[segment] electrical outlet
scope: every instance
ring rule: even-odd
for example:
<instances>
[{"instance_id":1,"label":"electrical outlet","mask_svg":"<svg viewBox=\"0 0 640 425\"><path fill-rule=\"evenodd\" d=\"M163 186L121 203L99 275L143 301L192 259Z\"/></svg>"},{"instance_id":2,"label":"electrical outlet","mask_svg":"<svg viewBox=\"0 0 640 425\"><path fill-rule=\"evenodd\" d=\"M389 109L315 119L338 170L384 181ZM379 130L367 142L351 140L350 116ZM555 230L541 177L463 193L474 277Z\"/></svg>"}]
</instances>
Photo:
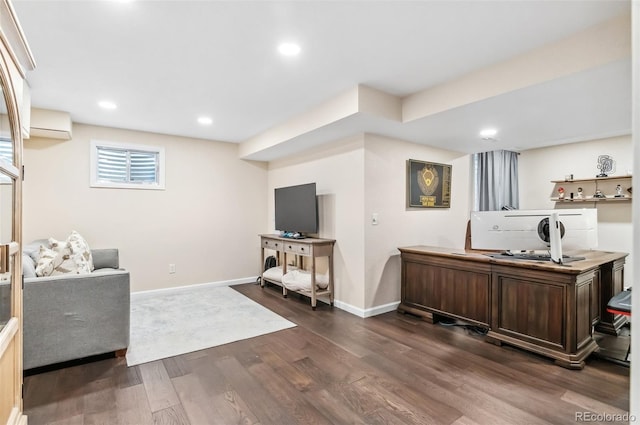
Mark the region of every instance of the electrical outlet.
<instances>
[{"instance_id":1,"label":"electrical outlet","mask_svg":"<svg viewBox=\"0 0 640 425\"><path fill-rule=\"evenodd\" d=\"M176 273L176 268L175 264L169 264L169 273L171 274Z\"/></svg>"}]
</instances>

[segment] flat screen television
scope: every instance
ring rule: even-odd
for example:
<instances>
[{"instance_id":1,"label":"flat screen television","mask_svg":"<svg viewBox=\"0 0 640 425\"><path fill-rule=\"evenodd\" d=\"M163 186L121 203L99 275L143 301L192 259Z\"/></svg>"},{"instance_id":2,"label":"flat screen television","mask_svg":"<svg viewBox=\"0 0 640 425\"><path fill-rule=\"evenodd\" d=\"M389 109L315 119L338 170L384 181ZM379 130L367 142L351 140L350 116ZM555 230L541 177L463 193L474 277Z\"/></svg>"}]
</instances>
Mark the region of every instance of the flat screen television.
<instances>
[{"instance_id":1,"label":"flat screen television","mask_svg":"<svg viewBox=\"0 0 640 425\"><path fill-rule=\"evenodd\" d=\"M291 237L301 237L307 234L318 232L318 218L316 188L316 183L308 183L300 185L276 188L274 192L275 202L275 228L280 231Z\"/></svg>"}]
</instances>

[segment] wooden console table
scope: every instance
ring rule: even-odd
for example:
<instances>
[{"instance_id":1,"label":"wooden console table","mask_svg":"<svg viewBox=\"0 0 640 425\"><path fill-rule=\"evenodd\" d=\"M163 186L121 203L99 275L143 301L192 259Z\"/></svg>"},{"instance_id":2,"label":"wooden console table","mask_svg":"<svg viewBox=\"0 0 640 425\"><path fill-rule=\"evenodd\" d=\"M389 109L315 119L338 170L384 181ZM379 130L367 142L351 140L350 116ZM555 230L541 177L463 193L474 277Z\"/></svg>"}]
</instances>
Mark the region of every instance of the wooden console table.
<instances>
[{"instance_id":1,"label":"wooden console table","mask_svg":"<svg viewBox=\"0 0 640 425\"><path fill-rule=\"evenodd\" d=\"M593 324L616 334L622 322L617 317L604 315L602 307L614 295L623 289L623 270L626 253L595 251L579 251L570 255L585 257L585 260L559 265L549 262L496 259L479 252L421 246L400 248L402 261L401 274L401 302L397 310L418 315L433 323L438 321L438 316L456 318L487 328L487 340L498 345L505 343L553 358L558 365L578 370L584 367L584 360L598 347L592 336Z\"/></svg>"},{"instance_id":2,"label":"wooden console table","mask_svg":"<svg viewBox=\"0 0 640 425\"><path fill-rule=\"evenodd\" d=\"M283 275L287 273L287 255L292 254L300 259L311 258L310 275L311 281L310 292L302 291L293 291L310 297L312 309L316 310L317 297L323 295L329 295L330 305L333 306L334 300L334 281L333 258L333 248L336 240L313 238L295 239L282 237L278 235L260 235L261 241L261 269L265 261L265 249L276 251L276 257L281 264ZM319 289L316 285L316 257L328 257L328 273L329 279L327 289ZM265 280L278 285L282 287L283 292L283 296L287 296L288 289L284 286L282 282L274 279L265 279L264 274L264 270L261 271L261 285L264 286ZM283 257L281 262L280 260L281 253Z\"/></svg>"}]
</instances>

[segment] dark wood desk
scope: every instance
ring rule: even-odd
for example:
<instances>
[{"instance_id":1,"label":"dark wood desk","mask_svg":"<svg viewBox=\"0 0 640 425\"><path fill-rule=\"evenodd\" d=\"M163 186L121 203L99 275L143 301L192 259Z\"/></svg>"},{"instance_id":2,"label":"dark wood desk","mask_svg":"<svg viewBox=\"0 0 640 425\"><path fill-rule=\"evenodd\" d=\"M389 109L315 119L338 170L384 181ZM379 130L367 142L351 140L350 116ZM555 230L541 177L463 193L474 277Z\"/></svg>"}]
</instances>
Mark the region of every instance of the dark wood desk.
<instances>
[{"instance_id":1,"label":"dark wood desk","mask_svg":"<svg viewBox=\"0 0 640 425\"><path fill-rule=\"evenodd\" d=\"M583 368L586 357L598 348L592 336L593 326L615 335L624 322L624 318L606 313L606 304L612 296L623 290L623 270L626 253L595 251L581 251L568 254L586 258L560 266L551 262L496 259L479 252L423 246L401 247L401 302L397 310L418 315L433 323L441 316L456 318L488 328L487 341L498 344L506 343L552 358L561 366L577 369Z\"/></svg>"}]
</instances>

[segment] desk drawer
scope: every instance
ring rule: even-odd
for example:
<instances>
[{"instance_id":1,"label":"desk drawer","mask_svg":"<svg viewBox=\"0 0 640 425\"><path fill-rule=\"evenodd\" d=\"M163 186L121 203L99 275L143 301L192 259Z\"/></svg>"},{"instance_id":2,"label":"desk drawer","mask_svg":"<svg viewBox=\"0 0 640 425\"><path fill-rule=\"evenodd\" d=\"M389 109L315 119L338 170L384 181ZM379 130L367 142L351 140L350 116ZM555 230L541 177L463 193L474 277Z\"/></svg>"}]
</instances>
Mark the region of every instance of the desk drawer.
<instances>
[{"instance_id":1,"label":"desk drawer","mask_svg":"<svg viewBox=\"0 0 640 425\"><path fill-rule=\"evenodd\" d=\"M279 251L283 250L283 245L285 244L281 241L273 239L262 239L262 247L266 249L276 250Z\"/></svg>"},{"instance_id":2,"label":"desk drawer","mask_svg":"<svg viewBox=\"0 0 640 425\"><path fill-rule=\"evenodd\" d=\"M312 254L312 244L306 244L290 242L284 242L284 248L285 252L296 254L296 255L309 256Z\"/></svg>"}]
</instances>

